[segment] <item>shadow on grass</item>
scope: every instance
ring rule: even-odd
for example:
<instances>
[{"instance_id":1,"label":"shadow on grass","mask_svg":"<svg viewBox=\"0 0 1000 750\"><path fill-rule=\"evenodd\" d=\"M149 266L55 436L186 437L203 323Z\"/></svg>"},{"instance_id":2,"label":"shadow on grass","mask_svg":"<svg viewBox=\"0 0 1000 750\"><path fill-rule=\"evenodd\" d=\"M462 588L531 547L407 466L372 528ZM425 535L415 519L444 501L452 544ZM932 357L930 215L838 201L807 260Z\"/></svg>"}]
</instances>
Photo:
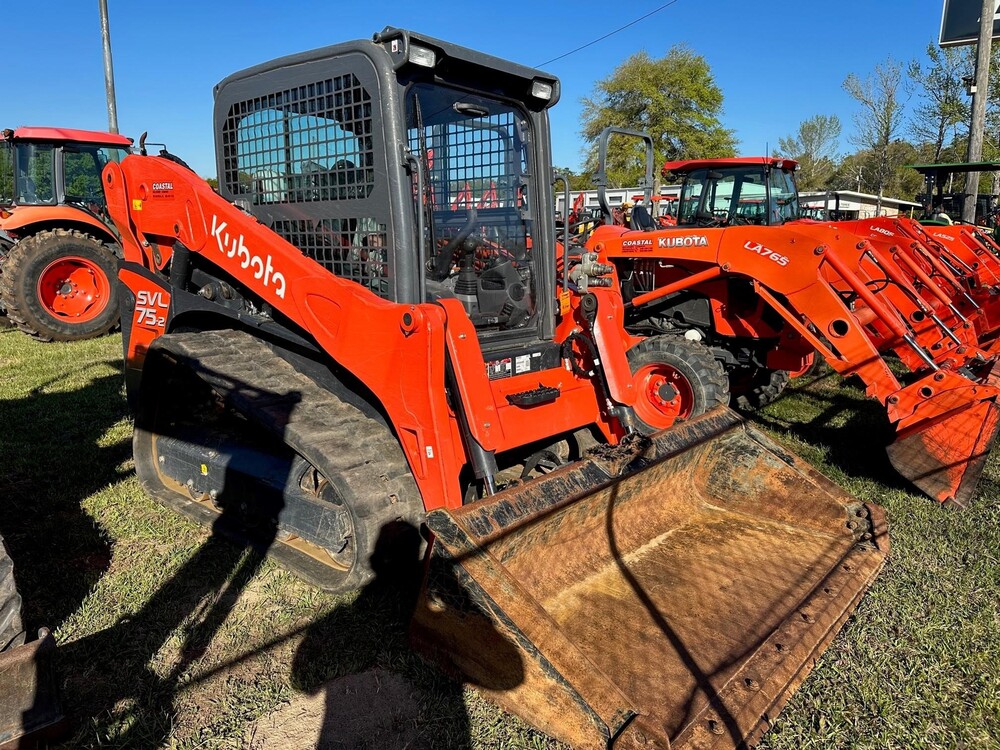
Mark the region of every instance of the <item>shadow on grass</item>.
<instances>
[{"instance_id":1,"label":"shadow on grass","mask_svg":"<svg viewBox=\"0 0 1000 750\"><path fill-rule=\"evenodd\" d=\"M885 449L894 438L894 431L888 420L885 409L879 402L849 389L855 380L839 381L839 376L829 373L796 386L790 386L781 400L762 411L750 412L746 415L752 422L776 432L788 434L811 445L825 447L826 461L850 476L868 478L891 488L914 492L913 488L892 466ZM792 414L786 418L780 414Z\"/></svg>"},{"instance_id":2,"label":"shadow on grass","mask_svg":"<svg viewBox=\"0 0 1000 750\"><path fill-rule=\"evenodd\" d=\"M278 540L278 517L292 495L303 490L302 459L283 453L266 454L266 442L241 442L228 433L228 412L190 384L193 376L181 366L175 371L153 367L143 383L158 399L144 399L136 418L138 459L145 490L212 527L212 535L135 611L105 629L64 645L60 651L67 703L81 725L66 747L156 748L175 741L178 691L188 688L201 660ZM412 569L394 578L375 568L380 575L351 603L341 606L308 627L293 681L303 690L313 690L332 675L357 673L380 660L391 669L406 653L400 643L420 575L414 548ZM227 376L229 392L240 394L255 414L265 411L278 425L288 425L302 398L298 391L270 392ZM214 467L201 469L201 476L213 478L221 466L225 467L212 502L196 502L168 489L174 482L199 487L198 463ZM468 731L460 687L444 693L450 715L467 745ZM291 637L284 635L210 671L216 675L253 658ZM354 702L349 713L377 713L380 707ZM345 716L333 693L328 693L327 713ZM224 694L198 698L229 705ZM217 709L206 717L210 723L220 719ZM208 485L192 493L207 498ZM155 456L167 456L157 469ZM146 360L160 364L153 351ZM174 478L163 485L162 472ZM320 747L356 746L334 743ZM256 470L266 479L256 482Z\"/></svg>"},{"instance_id":3,"label":"shadow on grass","mask_svg":"<svg viewBox=\"0 0 1000 750\"><path fill-rule=\"evenodd\" d=\"M81 507L83 499L126 476L119 466L132 455L127 439L108 445L99 444L106 431L126 416L120 362L96 362L82 369L108 365L118 372L93 379L81 388L71 391L48 391L58 380L39 386L26 398L0 400L2 420L0 444L0 496L5 506L0 518L0 528L15 564L15 576L24 602L26 630L32 632L42 625L55 629L78 607L108 567L110 560L110 544L105 533Z\"/></svg>"},{"instance_id":4,"label":"shadow on grass","mask_svg":"<svg viewBox=\"0 0 1000 750\"><path fill-rule=\"evenodd\" d=\"M424 571L418 557L420 538L416 529L408 526L403 534L393 534L391 551L386 533L380 535L371 561L377 577L365 587L351 605L338 607L309 627L292 661L292 687L309 696L322 695L322 712L314 738L316 750L362 749L367 750L466 750L471 747L469 721L461 684L446 677L412 654L408 642L408 627L414 611ZM251 747L292 749L292 745L275 742L274 735L281 735L280 725L262 742ZM415 561L410 565L386 564L389 559ZM297 723L298 715L289 719Z\"/></svg>"}]
</instances>

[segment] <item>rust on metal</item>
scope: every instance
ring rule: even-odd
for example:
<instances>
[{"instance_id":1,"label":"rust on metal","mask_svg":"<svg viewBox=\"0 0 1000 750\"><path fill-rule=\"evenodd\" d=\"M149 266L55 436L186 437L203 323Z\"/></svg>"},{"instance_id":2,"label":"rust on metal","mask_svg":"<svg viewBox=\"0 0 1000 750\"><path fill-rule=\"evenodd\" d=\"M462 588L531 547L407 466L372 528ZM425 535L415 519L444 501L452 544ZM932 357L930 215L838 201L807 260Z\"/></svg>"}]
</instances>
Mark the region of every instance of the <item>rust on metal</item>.
<instances>
[{"instance_id":1,"label":"rust on metal","mask_svg":"<svg viewBox=\"0 0 1000 750\"><path fill-rule=\"evenodd\" d=\"M460 510L432 512L428 522L435 536L429 574L411 633L416 646L514 713L550 735L579 748L735 748L759 738L838 631L884 563L888 544L881 508L857 500L747 426L731 411L720 409L633 446L631 455L593 457Z\"/></svg>"}]
</instances>

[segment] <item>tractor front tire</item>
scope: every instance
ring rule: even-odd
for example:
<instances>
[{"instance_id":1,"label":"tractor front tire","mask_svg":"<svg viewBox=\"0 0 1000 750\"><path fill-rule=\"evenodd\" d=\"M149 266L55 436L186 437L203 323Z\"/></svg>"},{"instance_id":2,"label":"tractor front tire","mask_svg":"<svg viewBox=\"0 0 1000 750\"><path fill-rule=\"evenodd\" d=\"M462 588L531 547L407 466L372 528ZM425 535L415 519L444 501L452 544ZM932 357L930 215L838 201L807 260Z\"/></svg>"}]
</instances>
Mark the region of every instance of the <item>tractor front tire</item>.
<instances>
[{"instance_id":1,"label":"tractor front tire","mask_svg":"<svg viewBox=\"0 0 1000 750\"><path fill-rule=\"evenodd\" d=\"M635 411L640 423L640 429L647 434L670 427L678 422L698 416L719 405L728 405L730 396L728 379L723 368L707 347L697 342L669 335L649 337L628 350L628 358L636 391Z\"/></svg>"},{"instance_id":2,"label":"tractor front tire","mask_svg":"<svg viewBox=\"0 0 1000 750\"><path fill-rule=\"evenodd\" d=\"M21 616L21 600L16 587L13 572L13 564L2 538L0 538L0 651L23 644L25 637Z\"/></svg>"},{"instance_id":3,"label":"tractor front tire","mask_svg":"<svg viewBox=\"0 0 1000 750\"><path fill-rule=\"evenodd\" d=\"M94 237L76 230L55 229L37 233L16 243L6 257L0 277L0 300L10 320L22 331L41 341L68 341L92 338L108 333L119 323L119 304L118 261L111 249Z\"/></svg>"}]
</instances>

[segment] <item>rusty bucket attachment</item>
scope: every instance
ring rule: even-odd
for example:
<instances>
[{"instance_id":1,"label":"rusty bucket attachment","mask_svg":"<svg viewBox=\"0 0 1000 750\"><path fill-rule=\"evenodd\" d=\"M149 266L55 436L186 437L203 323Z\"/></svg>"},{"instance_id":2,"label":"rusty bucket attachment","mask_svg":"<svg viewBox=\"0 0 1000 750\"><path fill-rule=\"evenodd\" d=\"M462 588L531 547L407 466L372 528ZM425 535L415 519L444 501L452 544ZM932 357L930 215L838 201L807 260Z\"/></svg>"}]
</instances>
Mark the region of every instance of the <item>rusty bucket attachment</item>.
<instances>
[{"instance_id":1,"label":"rusty bucket attachment","mask_svg":"<svg viewBox=\"0 0 1000 750\"><path fill-rule=\"evenodd\" d=\"M38 640L0 652L0 750L19 750L44 746L64 734L67 728L67 723L61 708L53 660L56 650L55 640L48 630L41 629Z\"/></svg>"},{"instance_id":2,"label":"rusty bucket attachment","mask_svg":"<svg viewBox=\"0 0 1000 750\"><path fill-rule=\"evenodd\" d=\"M882 509L862 503L751 428L733 412L721 408L628 448L620 446L458 510L431 512L427 522L435 535L425 588L411 630L415 646L542 731L577 748L734 748L759 739L843 624L884 563L888 545Z\"/></svg>"},{"instance_id":3,"label":"rusty bucket attachment","mask_svg":"<svg viewBox=\"0 0 1000 750\"><path fill-rule=\"evenodd\" d=\"M994 364L993 372L986 378L986 383L978 385L949 374L944 383L954 378L960 382L957 387L943 389L923 403L910 415L899 422L896 439L886 448L893 468L927 495L953 507L965 508L974 496L990 450L1000 427L1000 407L997 403L999 379L995 373L999 366Z\"/></svg>"}]
</instances>

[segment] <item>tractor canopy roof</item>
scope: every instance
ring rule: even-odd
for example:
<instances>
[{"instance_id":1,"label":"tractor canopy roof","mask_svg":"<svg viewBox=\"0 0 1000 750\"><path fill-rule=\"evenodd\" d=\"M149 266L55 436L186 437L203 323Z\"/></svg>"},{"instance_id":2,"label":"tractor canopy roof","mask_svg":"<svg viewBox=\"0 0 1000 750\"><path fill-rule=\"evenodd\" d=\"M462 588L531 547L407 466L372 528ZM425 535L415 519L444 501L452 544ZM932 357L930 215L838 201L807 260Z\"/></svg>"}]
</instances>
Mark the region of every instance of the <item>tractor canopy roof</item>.
<instances>
[{"instance_id":1,"label":"tractor canopy roof","mask_svg":"<svg viewBox=\"0 0 1000 750\"><path fill-rule=\"evenodd\" d=\"M99 131L94 131L64 128L42 127L20 127L12 131L4 131L5 140L36 141L59 143L84 143L108 146L115 146L128 147L132 145L132 139L122 135Z\"/></svg>"},{"instance_id":2,"label":"tractor canopy roof","mask_svg":"<svg viewBox=\"0 0 1000 750\"><path fill-rule=\"evenodd\" d=\"M765 157L736 157L711 159L686 160L667 162L663 165L662 174L684 174L699 169L723 168L744 166L765 165L781 169L788 169L795 170L799 163L790 158Z\"/></svg>"}]
</instances>

